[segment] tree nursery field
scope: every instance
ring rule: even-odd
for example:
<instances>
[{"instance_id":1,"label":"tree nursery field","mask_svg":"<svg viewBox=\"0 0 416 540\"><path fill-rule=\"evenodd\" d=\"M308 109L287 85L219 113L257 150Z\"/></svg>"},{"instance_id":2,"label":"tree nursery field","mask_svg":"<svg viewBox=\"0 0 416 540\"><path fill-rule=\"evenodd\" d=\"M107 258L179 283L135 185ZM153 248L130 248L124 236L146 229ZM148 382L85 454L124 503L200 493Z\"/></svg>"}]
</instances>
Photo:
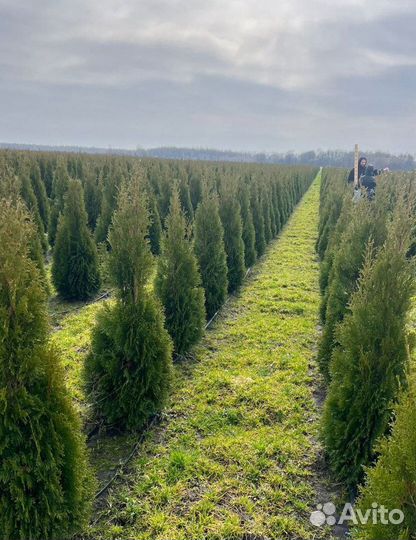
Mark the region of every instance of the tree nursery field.
<instances>
[{"instance_id":1,"label":"tree nursery field","mask_svg":"<svg viewBox=\"0 0 416 540\"><path fill-rule=\"evenodd\" d=\"M381 174L374 197L354 197L344 169L319 169L315 167L187 161L77 154L1 151L0 166L0 539L171 540L236 540L297 539L414 540L416 536L416 394L413 354L416 234L416 173Z\"/></svg>"}]
</instances>

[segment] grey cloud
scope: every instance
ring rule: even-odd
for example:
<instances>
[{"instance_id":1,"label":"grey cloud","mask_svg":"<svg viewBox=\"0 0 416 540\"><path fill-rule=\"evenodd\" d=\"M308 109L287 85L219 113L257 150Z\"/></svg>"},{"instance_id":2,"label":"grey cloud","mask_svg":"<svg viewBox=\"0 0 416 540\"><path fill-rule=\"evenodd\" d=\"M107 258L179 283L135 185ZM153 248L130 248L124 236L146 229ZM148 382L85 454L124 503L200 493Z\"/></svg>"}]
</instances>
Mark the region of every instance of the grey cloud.
<instances>
[{"instance_id":1,"label":"grey cloud","mask_svg":"<svg viewBox=\"0 0 416 540\"><path fill-rule=\"evenodd\" d=\"M360 136L368 147L415 152L415 145L409 136L415 119L416 53L413 35L416 22L416 5L410 1L340 0L330 3L323 0L212 2L172 0L150 0L117 2L113 0L61 0L32 3L0 0L0 141L123 146L171 144L258 150L306 149L316 147L350 146Z\"/></svg>"}]
</instances>

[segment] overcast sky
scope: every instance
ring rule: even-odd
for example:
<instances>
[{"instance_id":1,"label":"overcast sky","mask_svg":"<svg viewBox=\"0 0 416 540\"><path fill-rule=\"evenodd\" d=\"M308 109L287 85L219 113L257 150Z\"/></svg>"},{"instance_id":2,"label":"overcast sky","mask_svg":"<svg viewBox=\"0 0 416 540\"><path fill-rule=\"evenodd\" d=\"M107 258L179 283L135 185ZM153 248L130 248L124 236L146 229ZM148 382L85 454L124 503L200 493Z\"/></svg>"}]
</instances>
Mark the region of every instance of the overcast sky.
<instances>
[{"instance_id":1,"label":"overcast sky","mask_svg":"<svg viewBox=\"0 0 416 540\"><path fill-rule=\"evenodd\" d=\"M275 151L327 148L351 148L356 141L364 148L416 153L416 0L41 0L0 0L0 142L108 146L128 148L170 145L242 150Z\"/></svg>"}]
</instances>

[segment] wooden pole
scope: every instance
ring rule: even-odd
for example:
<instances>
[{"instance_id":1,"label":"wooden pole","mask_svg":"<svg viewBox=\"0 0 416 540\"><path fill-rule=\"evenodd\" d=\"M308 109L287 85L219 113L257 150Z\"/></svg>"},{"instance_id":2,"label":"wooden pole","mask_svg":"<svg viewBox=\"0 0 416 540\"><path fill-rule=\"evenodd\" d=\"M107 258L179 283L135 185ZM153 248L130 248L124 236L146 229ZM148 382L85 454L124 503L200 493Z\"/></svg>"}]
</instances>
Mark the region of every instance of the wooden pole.
<instances>
[{"instance_id":1,"label":"wooden pole","mask_svg":"<svg viewBox=\"0 0 416 540\"><path fill-rule=\"evenodd\" d=\"M354 157L354 187L357 188L358 188L358 184L359 180L358 175L358 168L359 152L359 148L358 144L355 144Z\"/></svg>"}]
</instances>

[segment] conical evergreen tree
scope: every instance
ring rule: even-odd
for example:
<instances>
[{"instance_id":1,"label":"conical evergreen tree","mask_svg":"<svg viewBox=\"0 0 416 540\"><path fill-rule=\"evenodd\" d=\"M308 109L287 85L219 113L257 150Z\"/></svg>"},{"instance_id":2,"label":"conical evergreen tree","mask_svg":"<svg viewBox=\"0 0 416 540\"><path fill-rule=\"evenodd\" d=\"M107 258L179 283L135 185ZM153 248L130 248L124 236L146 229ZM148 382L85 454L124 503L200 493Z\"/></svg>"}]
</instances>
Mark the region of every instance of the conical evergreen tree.
<instances>
[{"instance_id":1,"label":"conical evergreen tree","mask_svg":"<svg viewBox=\"0 0 416 540\"><path fill-rule=\"evenodd\" d=\"M36 226L39 241L44 255L47 251L47 240L45 235L45 231L42 220L40 215L36 197L34 193L31 181L26 167L22 167L17 178L15 177L16 184L19 185L20 190L20 194L28 209Z\"/></svg>"},{"instance_id":2,"label":"conical evergreen tree","mask_svg":"<svg viewBox=\"0 0 416 540\"><path fill-rule=\"evenodd\" d=\"M369 465L374 457L374 445L378 437L384 434L391 418L391 408L398 395L401 386L405 383L408 364L408 348L406 336L406 319L414 289L413 275L414 271L413 264L406 259L410 233L410 218L407 227L404 218L400 217L391 229L385 245L374 261L373 249L368 250L359 288L352 297L350 311L337 330L337 339L341 346L334 351L331 367L331 382L324 410L323 423L323 437L332 467L341 480L354 487L362 478L363 466Z\"/></svg>"},{"instance_id":3,"label":"conical evergreen tree","mask_svg":"<svg viewBox=\"0 0 416 540\"><path fill-rule=\"evenodd\" d=\"M158 208L160 217L163 224L165 223L165 219L169 212L169 207L172 191L172 184L173 186L171 170L168 167L164 162L158 162L159 170L155 171L157 175L154 181L158 184Z\"/></svg>"},{"instance_id":4,"label":"conical evergreen tree","mask_svg":"<svg viewBox=\"0 0 416 540\"><path fill-rule=\"evenodd\" d=\"M282 212L283 220L283 224L286 224L289 218L290 214L289 192L288 187L287 177L286 176L282 178L281 183L279 183L281 203Z\"/></svg>"},{"instance_id":5,"label":"conical evergreen tree","mask_svg":"<svg viewBox=\"0 0 416 540\"><path fill-rule=\"evenodd\" d=\"M273 204L273 195L272 186L269 186L268 191L269 189L269 208L271 227L271 239L275 238L277 234L278 230L276 226L276 221L275 212Z\"/></svg>"},{"instance_id":6,"label":"conical evergreen tree","mask_svg":"<svg viewBox=\"0 0 416 540\"><path fill-rule=\"evenodd\" d=\"M85 206L88 217L88 225L91 231L95 229L101 208L101 196L100 189L95 172L92 168L87 168L84 172L84 192Z\"/></svg>"},{"instance_id":7,"label":"conical evergreen tree","mask_svg":"<svg viewBox=\"0 0 416 540\"><path fill-rule=\"evenodd\" d=\"M166 319L166 326L173 340L175 351L179 354L185 353L201 338L205 324L204 291L201 285L201 280L191 238L191 232L180 205L179 192L177 186L173 188L170 210L166 220L166 230L162 244L162 251L159 261L155 285L155 289L164 307Z\"/></svg>"},{"instance_id":8,"label":"conical evergreen tree","mask_svg":"<svg viewBox=\"0 0 416 540\"><path fill-rule=\"evenodd\" d=\"M97 250L87 226L87 214L85 210L81 182L77 180L71 180L66 197L64 212L60 219L53 256L52 277L54 285L61 296L69 300L81 300L90 298L98 291L100 284Z\"/></svg>"},{"instance_id":9,"label":"conical evergreen tree","mask_svg":"<svg viewBox=\"0 0 416 540\"><path fill-rule=\"evenodd\" d=\"M264 252L266 247L264 218L260 201L259 193L259 189L256 180L253 180L251 184L251 205L253 216L253 222L255 230L255 244L257 256L260 257Z\"/></svg>"},{"instance_id":10,"label":"conical evergreen tree","mask_svg":"<svg viewBox=\"0 0 416 540\"><path fill-rule=\"evenodd\" d=\"M325 187L325 192L321 193L320 216L319 230L318 239L316 245L316 249L321 260L323 259L331 237L335 229L343 207L345 203L344 194L346 190L345 181L334 173L330 180L325 178L322 182ZM351 199L350 193L348 192L349 199Z\"/></svg>"},{"instance_id":11,"label":"conical evergreen tree","mask_svg":"<svg viewBox=\"0 0 416 540\"><path fill-rule=\"evenodd\" d=\"M91 351L86 360L85 373L87 391L94 395L95 414L109 424L124 429L138 430L142 428L148 419L162 408L166 400L170 384L172 346L170 338L165 328L162 307L151 291L146 287L153 269L153 260L148 239L149 218L147 202L139 172L135 171L131 181L123 183L118 196L117 208L113 215L109 235L111 250L109 256L109 269L114 284L118 291L118 299L114 306L107 306L99 313L93 333Z\"/></svg>"},{"instance_id":12,"label":"conical evergreen tree","mask_svg":"<svg viewBox=\"0 0 416 540\"><path fill-rule=\"evenodd\" d=\"M392 434L387 438L383 438L377 445L376 450L379 455L375 468L367 468L367 475L365 485L362 490L357 505L364 515L368 510L373 511L372 503L377 502L379 507L383 506L389 510L398 509L404 512L404 520L400 523L394 523L385 519L383 524L379 518L375 523L370 519L366 523L358 524L353 532L353 539L358 540L389 540L394 539L413 540L416 529L416 451L416 397L415 382L413 379L410 391L404 394L396 410L396 420L392 427Z\"/></svg>"},{"instance_id":13,"label":"conical evergreen tree","mask_svg":"<svg viewBox=\"0 0 416 540\"><path fill-rule=\"evenodd\" d=\"M264 225L264 233L266 245L269 243L272 238L271 218L270 209L270 196L268 192L267 187L263 184L260 191L261 203L261 210L263 215ZM264 182L264 179L261 180Z\"/></svg>"},{"instance_id":14,"label":"conical evergreen tree","mask_svg":"<svg viewBox=\"0 0 416 540\"><path fill-rule=\"evenodd\" d=\"M194 239L195 251L198 261L203 285L205 292L205 305L208 318L211 318L214 314L223 304L226 298L228 286L227 275L227 263L224 242L224 232L219 213L219 203L217 194L209 194L207 187L205 187L203 198L196 210L194 226Z\"/></svg>"},{"instance_id":15,"label":"conical evergreen tree","mask_svg":"<svg viewBox=\"0 0 416 540\"><path fill-rule=\"evenodd\" d=\"M189 172L189 183L190 195L193 208L197 208L198 205L202 198L202 181L200 172L193 167Z\"/></svg>"},{"instance_id":16,"label":"conical evergreen tree","mask_svg":"<svg viewBox=\"0 0 416 540\"><path fill-rule=\"evenodd\" d=\"M65 201L65 195L68 189L70 179L67 171L66 164L61 158L58 162L54 175L52 187L52 200L49 224L48 235L50 245L54 247L59 218L64 209Z\"/></svg>"},{"instance_id":17,"label":"conical evergreen tree","mask_svg":"<svg viewBox=\"0 0 416 540\"><path fill-rule=\"evenodd\" d=\"M160 216L155 195L152 193L148 195L149 205L150 226L149 227L149 237L151 250L154 255L159 255L160 253L162 238L162 228Z\"/></svg>"},{"instance_id":18,"label":"conical evergreen tree","mask_svg":"<svg viewBox=\"0 0 416 540\"><path fill-rule=\"evenodd\" d=\"M36 236L35 228L22 204L2 199L0 203L0 321L0 523L1 537L11 540L32 539L62 539L71 537L84 526L91 508L93 483L87 466L85 443L81 434L79 421L63 384L64 376L57 353L48 345L48 325L45 293L38 268L30 256L31 239Z\"/></svg>"},{"instance_id":19,"label":"conical evergreen tree","mask_svg":"<svg viewBox=\"0 0 416 540\"><path fill-rule=\"evenodd\" d=\"M30 176L34 193L36 197L39 211L44 226L44 230L47 231L49 224L49 204L46 192L46 189L41 177L40 170L36 161L32 161L30 165Z\"/></svg>"},{"instance_id":20,"label":"conical evergreen tree","mask_svg":"<svg viewBox=\"0 0 416 540\"><path fill-rule=\"evenodd\" d=\"M54 168L56 167L55 158L50 157L50 155L43 155L40 159L39 164L41 175L42 180L45 186L47 196L49 199L52 195L52 188L54 172Z\"/></svg>"},{"instance_id":21,"label":"conical evergreen tree","mask_svg":"<svg viewBox=\"0 0 416 540\"><path fill-rule=\"evenodd\" d=\"M329 382L331 354L337 345L334 332L337 325L343 318L348 308L349 301L357 286L357 282L364 260L368 240L371 238L376 248L384 242L386 231L386 217L383 211L379 213L373 204L368 201L362 201L354 210L347 228L342 235L332 266L327 292L325 298L325 323L319 347L318 358L320 369L325 378Z\"/></svg>"},{"instance_id":22,"label":"conical evergreen tree","mask_svg":"<svg viewBox=\"0 0 416 540\"><path fill-rule=\"evenodd\" d=\"M8 199L13 205L17 205L19 200L25 202L21 196L23 191L21 179L13 174L6 166L2 171L0 163L0 199ZM49 285L45 267L44 255L41 242L39 236L39 232L35 222L36 216L41 223L39 214L35 215L31 212L29 212L32 221L36 228L37 234L31 235L29 241L29 256L36 264L38 268L45 291L49 295ZM27 175L25 180L29 182ZM33 200L35 199L33 192L32 194Z\"/></svg>"},{"instance_id":23,"label":"conical evergreen tree","mask_svg":"<svg viewBox=\"0 0 416 540\"><path fill-rule=\"evenodd\" d=\"M339 215L336 221L332 215L330 218L332 222L332 230L327 239L328 242L323 251L323 259L321 260L320 275L320 286L321 294L325 296L327 290L334 261L337 252L340 245L341 239L344 232L348 227L351 218L351 214L355 206L349 194L348 196L341 201L341 207ZM318 256L319 254L319 239L317 245ZM326 304L322 307L323 313L326 308ZM324 226L323 235L327 234ZM323 248L323 244L321 244L321 248ZM324 322L324 314L322 319Z\"/></svg>"},{"instance_id":24,"label":"conical evergreen tree","mask_svg":"<svg viewBox=\"0 0 416 540\"><path fill-rule=\"evenodd\" d=\"M240 208L237 196L236 188L232 178L227 178L221 190L220 201L220 215L224 230L224 244L227 257L228 279L228 292L234 292L242 283L245 275L244 252L244 244L242 236L243 231Z\"/></svg>"},{"instance_id":25,"label":"conical evergreen tree","mask_svg":"<svg viewBox=\"0 0 416 540\"><path fill-rule=\"evenodd\" d=\"M189 222L192 222L194 218L194 210L192 204L190 195L190 191L186 176L184 171L181 171L180 178L179 187L180 199L182 207L185 213L186 217Z\"/></svg>"},{"instance_id":26,"label":"conical evergreen tree","mask_svg":"<svg viewBox=\"0 0 416 540\"><path fill-rule=\"evenodd\" d=\"M281 219L279 206L279 202L278 189L276 181L274 181L272 185L272 203L273 207L274 225L275 235L278 235L281 229L282 224L281 223Z\"/></svg>"},{"instance_id":27,"label":"conical evergreen tree","mask_svg":"<svg viewBox=\"0 0 416 540\"><path fill-rule=\"evenodd\" d=\"M245 264L247 268L251 267L255 262L256 258L255 237L255 232L253 220L253 216L250 203L250 194L248 185L245 181L241 181L239 188L239 199L243 228L242 236L244 244Z\"/></svg>"},{"instance_id":28,"label":"conical evergreen tree","mask_svg":"<svg viewBox=\"0 0 416 540\"><path fill-rule=\"evenodd\" d=\"M287 217L285 213L285 208L283 198L283 190L281 182L279 178L276 184L276 197L278 205L279 217L279 225L280 223L279 231L282 229L285 224L287 220Z\"/></svg>"},{"instance_id":29,"label":"conical evergreen tree","mask_svg":"<svg viewBox=\"0 0 416 540\"><path fill-rule=\"evenodd\" d=\"M94 233L96 242L99 243L107 241L108 231L116 204L117 194L118 189L126 178L121 166L118 162L115 162L103 176L101 190L102 188L101 212L96 224L95 232Z\"/></svg>"}]
</instances>

